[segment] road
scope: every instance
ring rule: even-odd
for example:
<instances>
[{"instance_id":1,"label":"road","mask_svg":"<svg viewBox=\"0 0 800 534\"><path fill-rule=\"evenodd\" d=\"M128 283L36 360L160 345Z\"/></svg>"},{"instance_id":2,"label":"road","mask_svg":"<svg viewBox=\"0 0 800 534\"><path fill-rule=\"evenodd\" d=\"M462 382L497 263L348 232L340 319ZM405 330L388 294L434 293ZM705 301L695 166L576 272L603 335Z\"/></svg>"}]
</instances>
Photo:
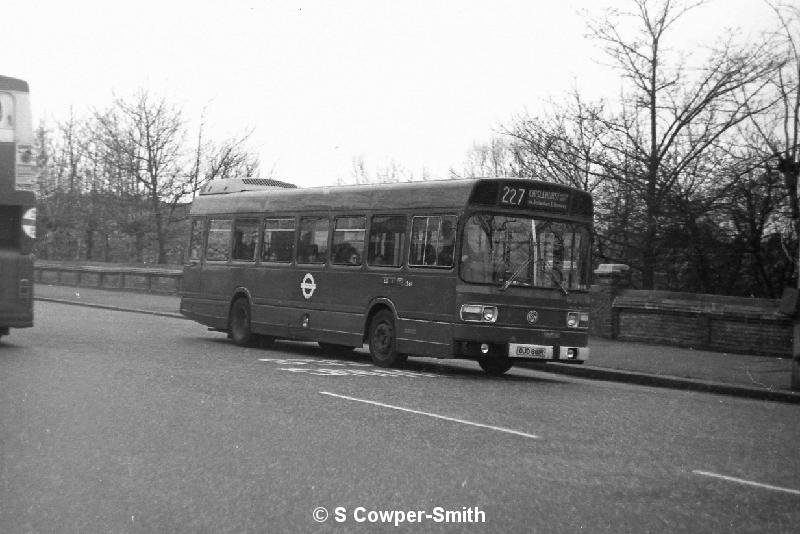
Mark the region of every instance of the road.
<instances>
[{"instance_id":1,"label":"road","mask_svg":"<svg viewBox=\"0 0 800 534\"><path fill-rule=\"evenodd\" d=\"M280 343L270 350L236 347L219 334L186 320L37 302L35 328L14 331L0 346L0 532L339 532L385 530L405 532L735 532L751 531L794 532L800 521L800 409L795 405L570 378L517 368L502 378L487 378L474 363L414 359L401 371L373 368L365 351L344 358L326 354L312 344Z\"/></svg>"}]
</instances>

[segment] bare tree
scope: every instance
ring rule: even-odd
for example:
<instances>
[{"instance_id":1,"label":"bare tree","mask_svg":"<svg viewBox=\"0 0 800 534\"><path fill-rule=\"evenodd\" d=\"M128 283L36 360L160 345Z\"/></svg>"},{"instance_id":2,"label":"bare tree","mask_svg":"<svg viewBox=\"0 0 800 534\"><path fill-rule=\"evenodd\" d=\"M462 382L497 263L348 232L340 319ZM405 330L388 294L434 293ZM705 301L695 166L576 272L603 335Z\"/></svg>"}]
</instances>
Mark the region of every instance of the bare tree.
<instances>
[{"instance_id":1,"label":"bare tree","mask_svg":"<svg viewBox=\"0 0 800 534\"><path fill-rule=\"evenodd\" d=\"M406 181L413 181L414 177L413 173L392 159L387 165L377 167L373 174L367 169L367 164L363 156L352 157L351 163L352 165L351 174L352 180L357 184L384 183L394 183ZM344 180L340 179L337 181L341 186Z\"/></svg>"},{"instance_id":2,"label":"bare tree","mask_svg":"<svg viewBox=\"0 0 800 534\"><path fill-rule=\"evenodd\" d=\"M595 190L606 173L603 164L607 158L606 147L615 145L603 141L608 136L606 127L600 119L604 109L603 102L587 103L576 90L565 104L551 104L553 111L538 117L523 116L517 119L512 126L504 129L504 133L513 139L510 149L513 154L514 166L518 175L569 185L591 192Z\"/></svg>"},{"instance_id":3,"label":"bare tree","mask_svg":"<svg viewBox=\"0 0 800 534\"><path fill-rule=\"evenodd\" d=\"M496 177L511 176L521 176L520 172L515 164L515 151L511 141L505 137L493 136L488 143L475 143L467 153L465 163L462 171L450 170L450 178L458 178Z\"/></svg>"},{"instance_id":4,"label":"bare tree","mask_svg":"<svg viewBox=\"0 0 800 534\"><path fill-rule=\"evenodd\" d=\"M231 138L219 143L208 143L204 151L205 161L205 169L203 175L203 183L214 179L225 179L235 177L253 177L258 174L259 166L259 161L257 156L247 150L245 146L252 132L250 131L237 138Z\"/></svg>"},{"instance_id":5,"label":"bare tree","mask_svg":"<svg viewBox=\"0 0 800 534\"><path fill-rule=\"evenodd\" d=\"M639 160L643 172L618 177L628 182L644 207L644 229L640 237L642 286L653 289L659 250L659 221L666 203L679 196L688 197L717 179L708 165L699 165L705 155L722 141L726 133L751 116L768 108L772 102L762 99L769 74L775 71L776 63L766 43L747 48L736 47L730 39L714 49L704 63L690 71L686 66L686 57L673 58L667 45L667 36L679 20L703 2L688 4L674 1L630 0L633 11L609 11L602 19L590 22L591 34L604 45L606 52L629 85L623 97L621 114L604 118L604 126L617 136L617 145L630 148L630 156Z\"/></svg>"},{"instance_id":6,"label":"bare tree","mask_svg":"<svg viewBox=\"0 0 800 534\"><path fill-rule=\"evenodd\" d=\"M156 259L158 264L166 262L166 245L168 224L178 203L192 192L193 182L182 166L184 153L185 128L181 112L171 106L162 98L155 98L143 90L130 103L120 99L116 100L111 111L98 117L104 129L104 140L120 159L120 163L129 166L123 173L135 177L137 189L143 193L149 204L157 248Z\"/></svg>"},{"instance_id":7,"label":"bare tree","mask_svg":"<svg viewBox=\"0 0 800 534\"><path fill-rule=\"evenodd\" d=\"M201 124L195 148L186 143L187 132L181 112L162 100L142 91L129 100L117 99L103 111L96 111L87 119L79 119L72 114L50 132L43 124L36 133L41 166L39 205L43 239L39 239L38 252L43 257L79 259L101 257L108 262L113 257L140 262L153 260L162 263L179 253L176 234L184 232L180 224L187 214L187 203L196 189L208 180L236 176L256 176L259 171L258 158L247 149L246 144L252 132L218 142L205 136L205 125Z\"/></svg>"},{"instance_id":8,"label":"bare tree","mask_svg":"<svg viewBox=\"0 0 800 534\"><path fill-rule=\"evenodd\" d=\"M259 175L260 162L257 156L248 150L246 146L253 132L253 128L238 137L233 137L218 143L204 139L205 129L205 115L203 111L200 121L191 172L191 191L193 199L197 190L206 183L214 179L225 179L235 177L254 177ZM273 176L271 171L269 177Z\"/></svg>"},{"instance_id":9,"label":"bare tree","mask_svg":"<svg viewBox=\"0 0 800 534\"><path fill-rule=\"evenodd\" d=\"M775 14L778 28L769 38L776 60L781 61L780 65L769 78L770 89L776 96L776 105L762 113L752 114L744 133L748 138L747 149L756 153L758 165L764 168L762 172L779 175L783 180L785 197L788 204L788 231L785 235L784 247L792 264L797 265L798 243L800 236L800 200L797 187L800 170L800 37L800 9L795 5L767 3Z\"/></svg>"},{"instance_id":10,"label":"bare tree","mask_svg":"<svg viewBox=\"0 0 800 534\"><path fill-rule=\"evenodd\" d=\"M351 161L352 167L351 173L354 180L356 184L365 184L370 183L371 179L368 172L366 168L366 164L362 155L357 157L353 157Z\"/></svg>"}]
</instances>

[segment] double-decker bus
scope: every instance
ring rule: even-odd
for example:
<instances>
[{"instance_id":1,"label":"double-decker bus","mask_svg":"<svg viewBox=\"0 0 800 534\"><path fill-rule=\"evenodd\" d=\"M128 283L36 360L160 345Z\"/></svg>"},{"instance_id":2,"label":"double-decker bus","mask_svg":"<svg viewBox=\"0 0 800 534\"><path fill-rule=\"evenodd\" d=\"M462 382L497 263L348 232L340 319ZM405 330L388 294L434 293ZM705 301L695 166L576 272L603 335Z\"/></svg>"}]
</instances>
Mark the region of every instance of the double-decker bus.
<instances>
[{"instance_id":1,"label":"double-decker bus","mask_svg":"<svg viewBox=\"0 0 800 534\"><path fill-rule=\"evenodd\" d=\"M9 333L9 329L33 326L33 247L36 230L36 216L34 192L35 164L33 156L33 134L29 100L29 88L25 81L0 75L0 337Z\"/></svg>"},{"instance_id":2,"label":"double-decker bus","mask_svg":"<svg viewBox=\"0 0 800 534\"><path fill-rule=\"evenodd\" d=\"M588 357L589 291L591 267L592 199L588 193L561 185L523 179L471 179L410 183L294 189L256 186L230 180L210 183L193 202L180 312L192 319L227 334L237 344L246 345L275 338L314 341L327 350L348 350L368 344L373 363L386 367L402 365L408 355L475 359L488 374L502 374L521 361L553 361L581 363Z\"/></svg>"}]
</instances>

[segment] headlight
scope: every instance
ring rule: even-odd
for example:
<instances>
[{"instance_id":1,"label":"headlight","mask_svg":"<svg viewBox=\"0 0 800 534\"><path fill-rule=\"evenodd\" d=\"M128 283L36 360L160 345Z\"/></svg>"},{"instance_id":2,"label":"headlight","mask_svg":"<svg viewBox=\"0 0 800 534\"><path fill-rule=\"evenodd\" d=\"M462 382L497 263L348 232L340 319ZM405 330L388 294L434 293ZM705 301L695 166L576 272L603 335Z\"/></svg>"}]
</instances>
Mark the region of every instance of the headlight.
<instances>
[{"instance_id":1,"label":"headlight","mask_svg":"<svg viewBox=\"0 0 800 534\"><path fill-rule=\"evenodd\" d=\"M574 312L571 312L567 313L567 322L566 320L567 327L572 328L577 328L578 326L578 314Z\"/></svg>"},{"instance_id":2,"label":"headlight","mask_svg":"<svg viewBox=\"0 0 800 534\"><path fill-rule=\"evenodd\" d=\"M460 316L463 321L476 322L483 322L492 323L496 322L498 315L498 310L496 306L492 306L472 304L466 304L461 306Z\"/></svg>"},{"instance_id":3,"label":"headlight","mask_svg":"<svg viewBox=\"0 0 800 534\"><path fill-rule=\"evenodd\" d=\"M585 312L568 312L566 318L566 326L569 328L588 328L589 318L589 314Z\"/></svg>"}]
</instances>

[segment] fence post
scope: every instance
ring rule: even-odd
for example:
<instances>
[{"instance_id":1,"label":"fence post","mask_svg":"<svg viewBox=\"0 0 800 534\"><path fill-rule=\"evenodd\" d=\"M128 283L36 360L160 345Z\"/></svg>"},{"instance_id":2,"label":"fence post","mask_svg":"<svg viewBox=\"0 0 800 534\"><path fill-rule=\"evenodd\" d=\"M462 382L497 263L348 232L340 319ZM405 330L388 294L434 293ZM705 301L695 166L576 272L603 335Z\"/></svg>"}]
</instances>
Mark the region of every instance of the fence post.
<instances>
[{"instance_id":1,"label":"fence post","mask_svg":"<svg viewBox=\"0 0 800 534\"><path fill-rule=\"evenodd\" d=\"M595 283L591 288L590 334L614 339L619 335L613 310L613 300L630 285L629 266L622 264L601 264L594 272L594 279Z\"/></svg>"},{"instance_id":2,"label":"fence post","mask_svg":"<svg viewBox=\"0 0 800 534\"><path fill-rule=\"evenodd\" d=\"M790 382L790 389L793 391L800 391L800 289L792 287L785 287L783 293L779 307L779 312L784 315L792 318L793 328L792 362Z\"/></svg>"},{"instance_id":3,"label":"fence post","mask_svg":"<svg viewBox=\"0 0 800 534\"><path fill-rule=\"evenodd\" d=\"M800 319L796 314L793 320L793 354L791 372L791 382L790 387L792 391L800 391Z\"/></svg>"}]
</instances>

